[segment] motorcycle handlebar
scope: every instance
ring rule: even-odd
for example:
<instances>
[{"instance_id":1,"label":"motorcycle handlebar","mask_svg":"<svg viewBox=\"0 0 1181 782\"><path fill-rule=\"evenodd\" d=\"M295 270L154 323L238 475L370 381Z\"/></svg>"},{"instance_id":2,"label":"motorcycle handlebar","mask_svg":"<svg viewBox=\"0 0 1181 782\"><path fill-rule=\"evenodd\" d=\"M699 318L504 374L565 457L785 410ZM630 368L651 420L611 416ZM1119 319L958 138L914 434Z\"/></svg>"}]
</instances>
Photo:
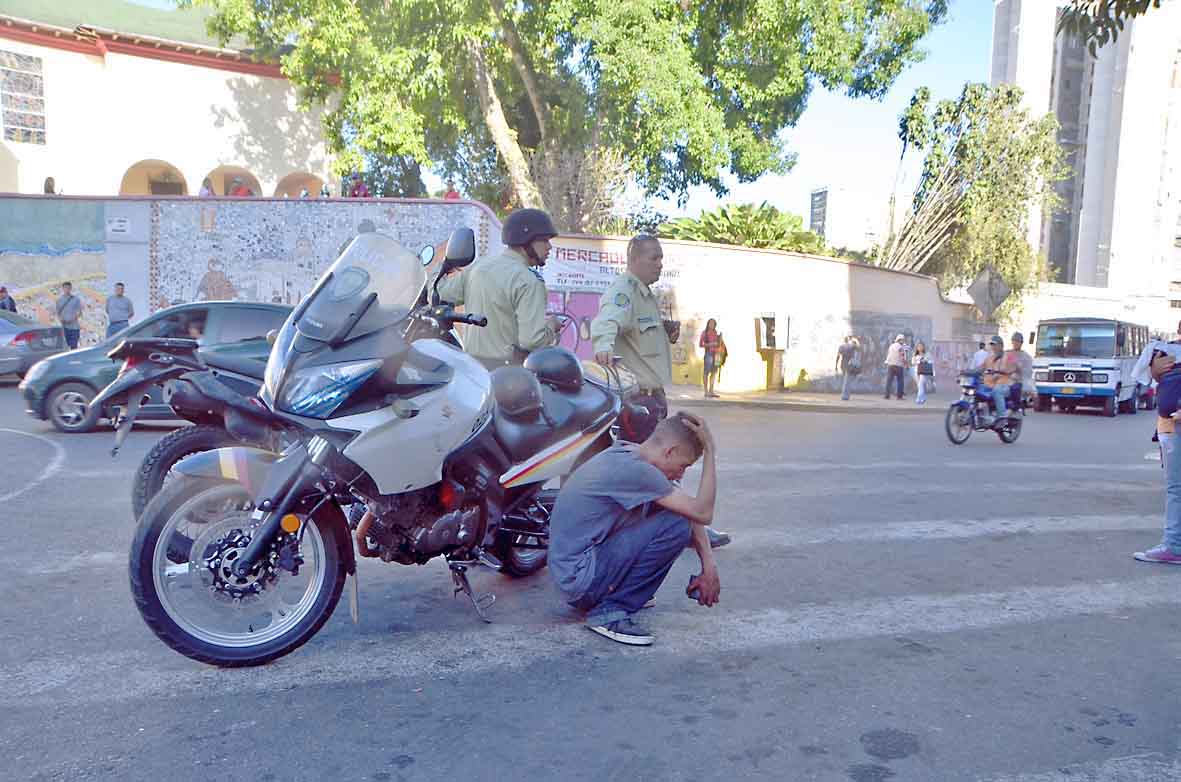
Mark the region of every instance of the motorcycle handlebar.
<instances>
[{"instance_id":1,"label":"motorcycle handlebar","mask_svg":"<svg viewBox=\"0 0 1181 782\"><path fill-rule=\"evenodd\" d=\"M485 316L464 314L455 313L451 319L455 322L469 324L474 326L483 327L487 326L488 320Z\"/></svg>"}]
</instances>

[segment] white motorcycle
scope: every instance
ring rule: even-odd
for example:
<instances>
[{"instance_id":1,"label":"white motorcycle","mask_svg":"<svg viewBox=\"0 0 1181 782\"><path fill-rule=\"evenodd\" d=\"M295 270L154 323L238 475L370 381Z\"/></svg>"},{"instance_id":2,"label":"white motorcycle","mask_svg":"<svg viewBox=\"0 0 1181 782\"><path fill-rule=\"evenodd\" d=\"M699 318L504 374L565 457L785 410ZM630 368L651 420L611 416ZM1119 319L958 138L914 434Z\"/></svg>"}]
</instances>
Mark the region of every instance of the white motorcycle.
<instances>
[{"instance_id":1,"label":"white motorcycle","mask_svg":"<svg viewBox=\"0 0 1181 782\"><path fill-rule=\"evenodd\" d=\"M486 325L486 318L456 311L427 292L426 267L434 257L428 247L417 257L384 235L369 233L355 238L284 324L271 351L257 408L290 444L280 453L249 447L232 447L191 455L174 468L179 477L166 485L141 514L130 556L130 580L136 603L147 625L170 647L194 659L221 666L260 665L293 651L312 637L334 611L348 575L353 575L352 607L356 619L356 570L352 531L341 506L364 504L363 553L389 562L420 564L440 555L447 560L457 593L466 593L483 619L491 596L474 595L467 578L467 568L481 563L518 577L544 568L554 491L542 488L612 442L613 430L641 425L647 411L623 403L626 382L617 375L587 373L571 352L551 347L531 354L524 367L506 367L491 373L446 338L454 324ZM120 348L138 375L150 364L182 365L191 359L176 339L165 345L125 345ZM463 229L451 237L439 275L471 263L475 256L473 232ZM119 396L118 380L103 393L106 399Z\"/></svg>"}]
</instances>

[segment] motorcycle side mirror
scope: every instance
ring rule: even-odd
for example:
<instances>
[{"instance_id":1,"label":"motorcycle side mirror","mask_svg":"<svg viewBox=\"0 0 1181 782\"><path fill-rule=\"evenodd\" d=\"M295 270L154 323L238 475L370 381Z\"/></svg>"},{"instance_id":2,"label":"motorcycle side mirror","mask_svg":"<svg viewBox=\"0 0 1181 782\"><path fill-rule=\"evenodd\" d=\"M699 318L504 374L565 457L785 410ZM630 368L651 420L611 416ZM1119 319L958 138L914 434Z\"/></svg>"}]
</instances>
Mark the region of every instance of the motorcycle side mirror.
<instances>
[{"instance_id":1,"label":"motorcycle side mirror","mask_svg":"<svg viewBox=\"0 0 1181 782\"><path fill-rule=\"evenodd\" d=\"M469 228L461 228L455 230L449 238L446 247L444 260L435 279L432 289L431 303L436 305L439 301L438 286L443 276L453 270L463 268L469 265L474 261L476 253L474 231Z\"/></svg>"},{"instance_id":2,"label":"motorcycle side mirror","mask_svg":"<svg viewBox=\"0 0 1181 782\"><path fill-rule=\"evenodd\" d=\"M430 245L426 245L420 250L419 257L423 266L429 266L434 259L435 255L435 251L434 247Z\"/></svg>"},{"instance_id":3,"label":"motorcycle side mirror","mask_svg":"<svg viewBox=\"0 0 1181 782\"><path fill-rule=\"evenodd\" d=\"M447 242L444 261L442 267L442 273L468 266L474 261L476 253L474 230L468 228L459 228L452 233Z\"/></svg>"},{"instance_id":4,"label":"motorcycle side mirror","mask_svg":"<svg viewBox=\"0 0 1181 782\"><path fill-rule=\"evenodd\" d=\"M271 329L266 333L265 338L268 344L273 346L277 340L278 334L278 329Z\"/></svg>"}]
</instances>

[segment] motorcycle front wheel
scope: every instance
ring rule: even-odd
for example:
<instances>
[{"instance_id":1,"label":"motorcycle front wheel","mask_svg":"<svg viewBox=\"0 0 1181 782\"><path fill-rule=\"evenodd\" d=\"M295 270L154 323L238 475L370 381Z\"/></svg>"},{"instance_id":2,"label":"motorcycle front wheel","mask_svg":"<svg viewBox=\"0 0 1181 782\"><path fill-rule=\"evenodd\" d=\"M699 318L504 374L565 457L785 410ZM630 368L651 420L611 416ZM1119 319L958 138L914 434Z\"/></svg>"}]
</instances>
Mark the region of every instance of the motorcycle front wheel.
<instances>
[{"instance_id":1,"label":"motorcycle front wheel","mask_svg":"<svg viewBox=\"0 0 1181 782\"><path fill-rule=\"evenodd\" d=\"M129 564L131 589L137 607L148 626L165 644L189 658L225 668L261 665L288 654L309 640L332 614L342 592L347 569L340 555L343 519L335 520L322 513L301 519L301 532L281 535L250 572L241 577L232 572L233 561L241 555L259 523L250 517L253 508L248 491L237 482L181 476L169 482L143 510L132 546Z\"/></svg>"},{"instance_id":2,"label":"motorcycle front wheel","mask_svg":"<svg viewBox=\"0 0 1181 782\"><path fill-rule=\"evenodd\" d=\"M969 438L973 430L973 423L971 410L956 404L949 406L945 419L945 431L950 441L954 444L959 445L965 443Z\"/></svg>"}]
</instances>

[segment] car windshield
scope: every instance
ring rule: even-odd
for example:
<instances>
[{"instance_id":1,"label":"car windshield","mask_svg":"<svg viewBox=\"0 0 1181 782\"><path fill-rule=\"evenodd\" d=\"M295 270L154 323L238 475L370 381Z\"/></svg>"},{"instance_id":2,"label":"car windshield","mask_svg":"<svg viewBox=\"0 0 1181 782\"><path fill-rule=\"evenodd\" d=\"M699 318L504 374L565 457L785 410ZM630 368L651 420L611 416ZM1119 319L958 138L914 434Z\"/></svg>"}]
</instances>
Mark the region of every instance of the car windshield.
<instances>
[{"instance_id":1,"label":"car windshield","mask_svg":"<svg viewBox=\"0 0 1181 782\"><path fill-rule=\"evenodd\" d=\"M1035 355L1048 357L1109 358L1115 356L1115 323L1100 323L1098 324L1042 324L1039 328Z\"/></svg>"},{"instance_id":2,"label":"car windshield","mask_svg":"<svg viewBox=\"0 0 1181 782\"><path fill-rule=\"evenodd\" d=\"M310 300L293 323L304 336L323 341L356 337L387 327L404 319L415 305L426 282L426 271L420 259L389 237L378 233L366 233L355 238L328 270L312 292Z\"/></svg>"}]
</instances>

